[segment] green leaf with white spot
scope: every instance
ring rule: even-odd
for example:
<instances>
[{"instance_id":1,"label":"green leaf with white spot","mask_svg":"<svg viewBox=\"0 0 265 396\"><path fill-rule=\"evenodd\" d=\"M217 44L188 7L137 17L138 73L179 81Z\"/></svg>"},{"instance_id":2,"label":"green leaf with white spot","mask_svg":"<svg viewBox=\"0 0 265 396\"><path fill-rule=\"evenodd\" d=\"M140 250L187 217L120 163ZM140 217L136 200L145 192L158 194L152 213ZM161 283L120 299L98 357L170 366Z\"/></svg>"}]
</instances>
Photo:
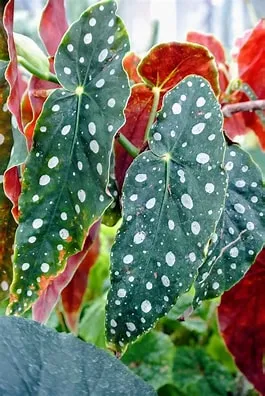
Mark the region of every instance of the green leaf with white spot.
<instances>
[{"instance_id":1,"label":"green leaf with white spot","mask_svg":"<svg viewBox=\"0 0 265 396\"><path fill-rule=\"evenodd\" d=\"M23 191L19 202L21 214L19 227L16 234L16 244L14 258L14 280L12 286L11 302L9 308L9 313L21 313L29 308L46 286L49 279L63 271L67 258L81 250L89 228L102 214L112 201L107 191L110 156L114 134L124 122L123 110L129 94L128 80L122 66L122 60L129 47L128 36L123 23L116 13L116 4L112 1L104 1L96 4L81 15L80 19L71 26L62 39L55 57L55 70L62 88L54 90L45 103L35 129L33 148L27 159L22 185Z\"/></svg>"},{"instance_id":2,"label":"green leaf with white spot","mask_svg":"<svg viewBox=\"0 0 265 396\"><path fill-rule=\"evenodd\" d=\"M220 217L223 207L227 182L227 178L223 168L223 163L225 146L222 133L223 118L216 98L207 81L197 76L189 76L166 95L163 107L151 132L149 144L150 150L139 155L128 170L123 191L123 223L117 237L111 253L112 264L111 289L109 293L106 319L108 340L119 348L153 326L156 320L167 313L175 302L177 297L188 291L204 259L204 249Z\"/></svg>"},{"instance_id":3,"label":"green leaf with white spot","mask_svg":"<svg viewBox=\"0 0 265 396\"><path fill-rule=\"evenodd\" d=\"M227 194L224 210L216 230L211 239L207 258L201 267L195 284L196 292L194 304L197 305L203 300L213 298L220 295L231 287L241 279L255 260L255 258L262 248L265 240L265 201L264 186L261 171L246 152L236 145L232 145L226 150L225 165L229 178Z\"/></svg>"},{"instance_id":4,"label":"green leaf with white spot","mask_svg":"<svg viewBox=\"0 0 265 396\"><path fill-rule=\"evenodd\" d=\"M115 226L120 219L121 218L121 214L120 199L115 176L114 167L114 157L112 154L110 172L109 177L109 181L108 188L110 193L113 198L113 201L110 206L106 209L102 218L102 224L107 225L105 226L111 227Z\"/></svg>"}]
</instances>

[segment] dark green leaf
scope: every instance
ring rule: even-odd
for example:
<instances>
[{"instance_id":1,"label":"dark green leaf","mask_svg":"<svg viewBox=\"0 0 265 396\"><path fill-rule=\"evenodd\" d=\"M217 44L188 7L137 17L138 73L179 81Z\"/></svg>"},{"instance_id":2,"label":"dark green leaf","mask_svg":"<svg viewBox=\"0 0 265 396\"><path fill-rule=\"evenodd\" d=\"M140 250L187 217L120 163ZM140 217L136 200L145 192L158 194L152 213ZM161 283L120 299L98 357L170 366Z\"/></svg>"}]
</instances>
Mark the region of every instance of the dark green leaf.
<instances>
[{"instance_id":1,"label":"dark green leaf","mask_svg":"<svg viewBox=\"0 0 265 396\"><path fill-rule=\"evenodd\" d=\"M168 383L172 383L172 375L173 363L175 352L175 348L169 336L160 332L152 331L144 336L135 343L129 346L125 354L123 355L122 360L134 373L138 375L155 388L158 389Z\"/></svg>"},{"instance_id":2,"label":"dark green leaf","mask_svg":"<svg viewBox=\"0 0 265 396\"><path fill-rule=\"evenodd\" d=\"M107 318L107 336L110 342L123 346L151 327L157 319L169 311L178 296L188 291L204 258L204 249L220 217L223 207L226 185L226 176L223 169L224 143L222 132L222 115L219 104L206 80L197 76L189 76L166 95L163 108L153 129L149 144L151 149L137 157L128 171L123 191L123 223L112 250L112 286L108 297Z\"/></svg>"},{"instance_id":3,"label":"dark green leaf","mask_svg":"<svg viewBox=\"0 0 265 396\"><path fill-rule=\"evenodd\" d=\"M229 176L229 180L227 194L224 211L218 225L215 233L212 237L212 244L210 244L207 259L199 270L199 274L195 284L196 289L195 302L196 305L203 300L219 296L242 278L250 266L255 260L255 258L264 245L265 237L265 214L264 207L265 201L264 186L261 172L249 155L237 146L233 145L226 150L225 166Z\"/></svg>"},{"instance_id":4,"label":"dark green leaf","mask_svg":"<svg viewBox=\"0 0 265 396\"><path fill-rule=\"evenodd\" d=\"M0 353L1 357L0 370L0 394L7 396L36 395L38 394L59 396L88 395L104 396L113 395L118 396L131 395L156 395L151 387L135 376L115 358L91 345L85 343L72 336L56 332L35 322L19 318L6 318L0 318Z\"/></svg>"},{"instance_id":5,"label":"dark green leaf","mask_svg":"<svg viewBox=\"0 0 265 396\"><path fill-rule=\"evenodd\" d=\"M113 137L124 121L123 109L129 93L127 76L122 67L122 58L129 48L128 37L122 22L115 14L116 4L111 0L97 4L83 13L79 20L70 27L63 38L55 58L55 67L58 78L63 88L57 89L48 97L35 129L33 148L27 160L23 180L23 190L19 204L21 213L19 228L16 235L16 247L14 257L15 272L9 313L21 313L29 308L36 299L49 278L55 276L64 269L67 258L81 250L89 228L102 214L112 200L106 190L108 181L109 163Z\"/></svg>"},{"instance_id":6,"label":"dark green leaf","mask_svg":"<svg viewBox=\"0 0 265 396\"><path fill-rule=\"evenodd\" d=\"M187 396L200 396L204 395L221 396L226 396L234 390L233 378L229 372L205 353L203 349L199 349L186 347L178 347L176 353L174 362L173 375L174 385L178 388Z\"/></svg>"}]
</instances>

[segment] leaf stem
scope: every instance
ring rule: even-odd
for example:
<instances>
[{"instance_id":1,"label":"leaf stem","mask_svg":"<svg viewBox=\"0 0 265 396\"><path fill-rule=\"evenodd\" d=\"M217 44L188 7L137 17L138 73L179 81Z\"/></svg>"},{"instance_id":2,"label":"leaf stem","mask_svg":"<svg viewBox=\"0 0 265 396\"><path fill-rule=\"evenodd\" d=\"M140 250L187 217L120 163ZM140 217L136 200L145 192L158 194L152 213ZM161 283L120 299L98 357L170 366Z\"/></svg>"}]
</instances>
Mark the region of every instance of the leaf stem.
<instances>
[{"instance_id":1,"label":"leaf stem","mask_svg":"<svg viewBox=\"0 0 265 396\"><path fill-rule=\"evenodd\" d=\"M122 133L118 132L115 137L115 138L128 153L134 158L135 158L139 155L140 151L137 147L132 144Z\"/></svg>"},{"instance_id":2,"label":"leaf stem","mask_svg":"<svg viewBox=\"0 0 265 396\"><path fill-rule=\"evenodd\" d=\"M43 73L35 67L24 58L20 56L17 56L18 61L21 66L22 66L28 71L35 76L43 80L44 80L59 84L59 82L55 74L48 72L50 73Z\"/></svg>"},{"instance_id":3,"label":"leaf stem","mask_svg":"<svg viewBox=\"0 0 265 396\"><path fill-rule=\"evenodd\" d=\"M227 104L223 106L222 110L224 117L231 117L234 113L241 112L249 112L259 110L265 110L265 100L255 100L251 101L248 101L231 104Z\"/></svg>"},{"instance_id":4,"label":"leaf stem","mask_svg":"<svg viewBox=\"0 0 265 396\"><path fill-rule=\"evenodd\" d=\"M153 87L152 91L154 95L152 107L147 125L145 131L145 136L144 140L147 141L148 139L150 130L156 118L159 103L160 95L160 88L158 87Z\"/></svg>"}]
</instances>

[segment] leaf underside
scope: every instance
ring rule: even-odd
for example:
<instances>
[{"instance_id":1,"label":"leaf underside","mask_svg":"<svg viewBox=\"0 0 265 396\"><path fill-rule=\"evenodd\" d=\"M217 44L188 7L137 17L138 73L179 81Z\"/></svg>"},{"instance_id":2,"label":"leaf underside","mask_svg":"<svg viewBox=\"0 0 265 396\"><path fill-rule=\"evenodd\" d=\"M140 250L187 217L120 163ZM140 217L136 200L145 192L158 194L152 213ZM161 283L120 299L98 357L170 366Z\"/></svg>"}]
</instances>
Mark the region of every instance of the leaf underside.
<instances>
[{"instance_id":1,"label":"leaf underside","mask_svg":"<svg viewBox=\"0 0 265 396\"><path fill-rule=\"evenodd\" d=\"M15 272L9 313L21 313L29 308L38 297L44 284L63 270L68 257L81 250L89 228L101 215L112 200L105 190L108 182L109 163L113 137L124 121L123 111L129 92L127 76L122 67L122 59L129 48L128 37L122 22L115 14L116 4L110 0L95 5L82 14L79 20L70 27L63 38L55 58L55 69L62 88L56 90L48 97L36 126L33 147L27 161L22 184L23 191L19 202L21 214L19 227L17 231L14 259Z\"/></svg>"},{"instance_id":2,"label":"leaf underside","mask_svg":"<svg viewBox=\"0 0 265 396\"><path fill-rule=\"evenodd\" d=\"M264 188L261 171L252 160L250 156L236 145L233 145L227 148L225 159L225 167L228 173L229 179L226 199L223 213L217 226L215 233L212 237L212 243L209 248L208 256L203 265L200 267L199 272L195 285L196 290L195 301L196 306L203 300L217 297L227 290L242 278L263 246L265 238Z\"/></svg>"},{"instance_id":3,"label":"leaf underside","mask_svg":"<svg viewBox=\"0 0 265 396\"><path fill-rule=\"evenodd\" d=\"M122 347L152 326L157 319L167 313L178 297L189 289L197 272L204 259L204 248L214 230L222 211L227 181L223 166L224 151L225 147L222 132L222 116L219 105L207 81L197 76L189 76L165 96L164 105L152 130L149 146L151 150L139 155L128 170L123 191L123 223L111 253L112 260L111 289L108 296L107 317L107 336L110 342Z\"/></svg>"},{"instance_id":4,"label":"leaf underside","mask_svg":"<svg viewBox=\"0 0 265 396\"><path fill-rule=\"evenodd\" d=\"M21 318L14 318L1 317L0 322L0 352L1 356L0 367L0 394L8 396L23 395L35 395L39 394L72 396L73 395L95 395L100 396L109 395L122 396L126 394L133 396L140 395L155 396L155 391L141 379L128 370L122 363L104 351L80 340L68 334L59 333L35 322Z\"/></svg>"}]
</instances>

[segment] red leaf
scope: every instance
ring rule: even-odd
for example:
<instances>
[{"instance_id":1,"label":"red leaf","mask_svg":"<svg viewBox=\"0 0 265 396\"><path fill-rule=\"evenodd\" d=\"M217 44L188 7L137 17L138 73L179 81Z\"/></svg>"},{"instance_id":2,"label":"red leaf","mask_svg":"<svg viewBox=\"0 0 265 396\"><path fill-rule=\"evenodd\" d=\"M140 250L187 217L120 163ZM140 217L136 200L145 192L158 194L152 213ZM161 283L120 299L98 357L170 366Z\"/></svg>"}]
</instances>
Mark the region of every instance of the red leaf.
<instances>
[{"instance_id":1,"label":"red leaf","mask_svg":"<svg viewBox=\"0 0 265 396\"><path fill-rule=\"evenodd\" d=\"M3 20L5 29L7 33L9 54L10 61L8 67L6 71L6 80L8 81L10 88L10 92L9 97L7 102L9 110L15 117L17 121L18 127L22 133L23 130L20 107L24 90L25 90L25 85L22 80L20 73L18 71L16 51L15 45L13 37L13 27L14 5L14 0L9 0L5 8L4 13Z\"/></svg>"},{"instance_id":2,"label":"red leaf","mask_svg":"<svg viewBox=\"0 0 265 396\"><path fill-rule=\"evenodd\" d=\"M241 47L237 57L239 78L245 83L247 83L254 91L258 99L265 99L265 20L261 20L253 30L247 33L245 37L241 42ZM251 113L246 111L243 115L245 120L246 126L254 131L257 135L260 141L262 148L265 149L265 126L255 112Z\"/></svg>"},{"instance_id":3,"label":"red leaf","mask_svg":"<svg viewBox=\"0 0 265 396\"><path fill-rule=\"evenodd\" d=\"M151 90L143 84L137 84L132 87L131 95L125 109L125 113L126 121L125 125L121 128L120 132L124 135L136 146L140 149L143 145L145 132L153 102L153 94ZM133 159L116 140L115 145L115 173L118 187L121 190L126 172L133 160Z\"/></svg>"},{"instance_id":4,"label":"red leaf","mask_svg":"<svg viewBox=\"0 0 265 396\"><path fill-rule=\"evenodd\" d=\"M100 225L97 221L91 228L87 237L82 251L73 256L68 259L66 267L64 271L55 278L48 279L44 276L40 281L41 293L39 298L36 302L32 307L32 315L33 319L41 323L46 323L52 311L56 305L60 297L62 291L70 282L83 259L86 255L88 250L97 237Z\"/></svg>"},{"instance_id":5,"label":"red leaf","mask_svg":"<svg viewBox=\"0 0 265 396\"><path fill-rule=\"evenodd\" d=\"M205 46L214 56L216 61L219 74L219 82L221 91L224 92L228 85L229 81L228 72L229 74L229 69L226 63L226 59L225 52L224 48L219 40L211 34L207 34L195 32L189 32L187 35L187 41L199 44Z\"/></svg>"},{"instance_id":6,"label":"red leaf","mask_svg":"<svg viewBox=\"0 0 265 396\"><path fill-rule=\"evenodd\" d=\"M68 327L72 332L76 334L78 329L78 324L80 311L84 295L87 285L88 277L90 270L95 263L98 257L99 253L100 246L99 237L97 238L87 252L69 284L66 287L63 291L61 296L64 312L64 316L66 323Z\"/></svg>"},{"instance_id":7,"label":"red leaf","mask_svg":"<svg viewBox=\"0 0 265 396\"><path fill-rule=\"evenodd\" d=\"M238 70L239 78L244 82L250 85L250 86L255 92L259 99L265 99L265 20L261 20L248 36L243 45L240 49L237 59L238 65Z\"/></svg>"},{"instance_id":8,"label":"red leaf","mask_svg":"<svg viewBox=\"0 0 265 396\"><path fill-rule=\"evenodd\" d=\"M263 249L252 266L243 279L228 291L223 294L218 312L220 328L228 348L234 357L237 365L244 374L254 385L258 391L265 395L265 378L264 365L265 343L265 295L264 291L265 277L265 249Z\"/></svg>"},{"instance_id":9,"label":"red leaf","mask_svg":"<svg viewBox=\"0 0 265 396\"><path fill-rule=\"evenodd\" d=\"M5 193L13 205L12 212L14 218L17 223L18 221L19 215L18 204L18 200L21 193L21 186L19 174L19 170L17 166L16 166L7 170L4 175L4 182L3 180Z\"/></svg>"},{"instance_id":10,"label":"red leaf","mask_svg":"<svg viewBox=\"0 0 265 396\"><path fill-rule=\"evenodd\" d=\"M252 31L253 30L249 29L245 31L242 36L236 38L234 45L231 51L231 54L234 61L237 62L237 58L240 50L241 48L245 43L248 39Z\"/></svg>"},{"instance_id":11,"label":"red leaf","mask_svg":"<svg viewBox=\"0 0 265 396\"><path fill-rule=\"evenodd\" d=\"M54 56L56 52L62 37L68 28L68 24L65 11L64 0L48 0L48 1L43 11L41 19L39 28L41 37L45 45L48 52L52 56Z\"/></svg>"},{"instance_id":12,"label":"red leaf","mask_svg":"<svg viewBox=\"0 0 265 396\"><path fill-rule=\"evenodd\" d=\"M193 74L199 75L205 78L210 82L215 93L219 94L218 74L213 56L206 48L196 44L170 42L172 43L161 44L151 49L149 53L143 58L138 67L138 71L147 85L160 87L162 92L165 92L171 89L179 82L188 75Z\"/></svg>"},{"instance_id":13,"label":"red leaf","mask_svg":"<svg viewBox=\"0 0 265 396\"><path fill-rule=\"evenodd\" d=\"M242 113L235 113L232 117L226 118L224 118L224 129L227 136L233 141L236 135L237 136L243 135L247 133L245 121Z\"/></svg>"},{"instance_id":14,"label":"red leaf","mask_svg":"<svg viewBox=\"0 0 265 396\"><path fill-rule=\"evenodd\" d=\"M139 83L142 82L141 78L138 73L137 71L137 67L139 64L141 59L140 58L140 57L133 52L130 52L124 57L123 62L123 66L128 75L129 79L135 83Z\"/></svg>"}]
</instances>

